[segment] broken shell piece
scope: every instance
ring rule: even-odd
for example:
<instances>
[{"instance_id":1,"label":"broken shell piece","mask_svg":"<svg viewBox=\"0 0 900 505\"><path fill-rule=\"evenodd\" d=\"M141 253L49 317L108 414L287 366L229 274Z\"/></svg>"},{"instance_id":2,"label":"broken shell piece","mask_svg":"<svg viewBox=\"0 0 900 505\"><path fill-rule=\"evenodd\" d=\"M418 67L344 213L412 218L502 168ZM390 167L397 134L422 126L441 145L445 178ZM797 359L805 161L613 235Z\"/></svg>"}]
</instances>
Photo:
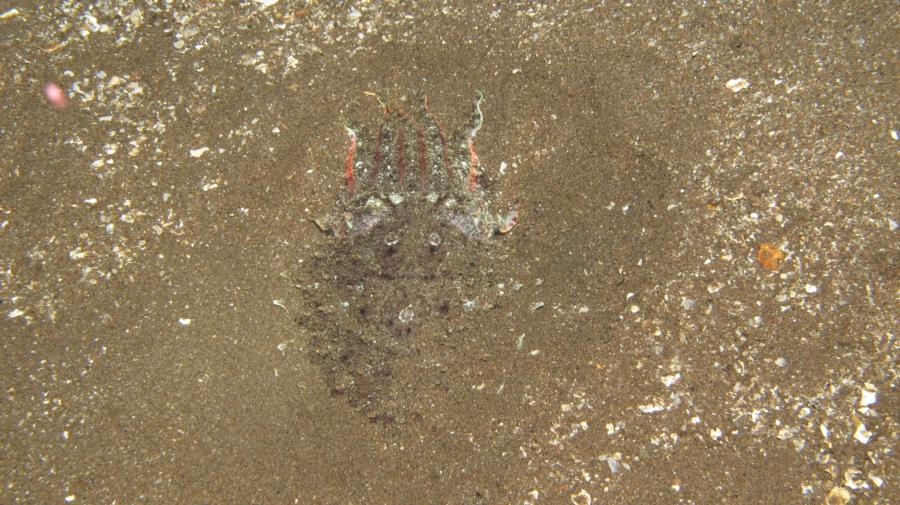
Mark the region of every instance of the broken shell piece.
<instances>
[{"instance_id":1,"label":"broken shell piece","mask_svg":"<svg viewBox=\"0 0 900 505\"><path fill-rule=\"evenodd\" d=\"M506 216L498 216L498 223L497 230L499 234L506 234L514 228L518 222L518 211L513 211Z\"/></svg>"},{"instance_id":2,"label":"broken shell piece","mask_svg":"<svg viewBox=\"0 0 900 505\"><path fill-rule=\"evenodd\" d=\"M852 490L857 490L861 488L867 488L868 484L865 477L861 471L855 468L849 468L844 473L844 485Z\"/></svg>"},{"instance_id":3,"label":"broken shell piece","mask_svg":"<svg viewBox=\"0 0 900 505\"><path fill-rule=\"evenodd\" d=\"M861 390L859 404L860 407L864 407L875 404L877 401L877 392L873 390L874 387L870 389L868 383L867 387Z\"/></svg>"},{"instance_id":4,"label":"broken shell piece","mask_svg":"<svg viewBox=\"0 0 900 505\"><path fill-rule=\"evenodd\" d=\"M322 218L311 218L310 220L323 232L329 233L333 230L330 223L330 220L327 216Z\"/></svg>"},{"instance_id":5,"label":"broken shell piece","mask_svg":"<svg viewBox=\"0 0 900 505\"><path fill-rule=\"evenodd\" d=\"M582 489L579 492L579 493L571 495L570 499L573 505L592 505L592 497L586 490Z\"/></svg>"},{"instance_id":6,"label":"broken shell piece","mask_svg":"<svg viewBox=\"0 0 900 505\"><path fill-rule=\"evenodd\" d=\"M193 149L190 149L189 153L192 157L197 158L201 157L202 156L207 152L209 152L209 147L204 146L202 147L197 148Z\"/></svg>"},{"instance_id":7,"label":"broken shell piece","mask_svg":"<svg viewBox=\"0 0 900 505\"><path fill-rule=\"evenodd\" d=\"M734 93L737 93L749 87L750 83L747 79L743 78L734 78L726 81L726 87Z\"/></svg>"},{"instance_id":8,"label":"broken shell piece","mask_svg":"<svg viewBox=\"0 0 900 505\"><path fill-rule=\"evenodd\" d=\"M863 444L867 444L870 440L873 435L873 433L867 430L864 423L860 423L857 427L854 433L854 438L859 442Z\"/></svg>"},{"instance_id":9,"label":"broken shell piece","mask_svg":"<svg viewBox=\"0 0 900 505\"><path fill-rule=\"evenodd\" d=\"M835 487L831 489L826 497L825 502L826 505L846 505L850 500L851 496L849 492L846 488L840 487Z\"/></svg>"},{"instance_id":10,"label":"broken shell piece","mask_svg":"<svg viewBox=\"0 0 900 505\"><path fill-rule=\"evenodd\" d=\"M55 107L60 108L66 107L67 103L67 97L65 91L57 84L53 82L49 82L45 84L43 89L46 100Z\"/></svg>"},{"instance_id":11,"label":"broken shell piece","mask_svg":"<svg viewBox=\"0 0 900 505\"><path fill-rule=\"evenodd\" d=\"M409 324L414 318L414 313L413 308L410 304L400 312L398 316L399 321L404 324Z\"/></svg>"}]
</instances>

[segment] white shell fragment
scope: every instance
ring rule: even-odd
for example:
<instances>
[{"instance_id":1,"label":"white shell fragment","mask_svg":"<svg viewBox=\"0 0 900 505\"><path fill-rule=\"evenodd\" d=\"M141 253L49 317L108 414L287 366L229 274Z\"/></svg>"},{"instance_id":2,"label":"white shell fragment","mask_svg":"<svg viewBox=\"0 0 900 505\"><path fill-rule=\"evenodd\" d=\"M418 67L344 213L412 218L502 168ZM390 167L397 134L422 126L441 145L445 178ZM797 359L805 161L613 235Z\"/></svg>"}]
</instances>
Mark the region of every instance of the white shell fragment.
<instances>
[{"instance_id":1,"label":"white shell fragment","mask_svg":"<svg viewBox=\"0 0 900 505\"><path fill-rule=\"evenodd\" d=\"M845 504L849 502L851 498L851 496L848 490L842 487L833 487L829 492L826 498L825 502L831 504Z\"/></svg>"},{"instance_id":2,"label":"white shell fragment","mask_svg":"<svg viewBox=\"0 0 900 505\"><path fill-rule=\"evenodd\" d=\"M406 307L399 313L398 318L402 324L409 324L414 318L414 311L412 305Z\"/></svg>"},{"instance_id":3,"label":"white shell fragment","mask_svg":"<svg viewBox=\"0 0 900 505\"><path fill-rule=\"evenodd\" d=\"M737 93L749 87L750 85L749 81L743 78L734 78L727 81L726 86L728 89L735 93Z\"/></svg>"},{"instance_id":4,"label":"white shell fragment","mask_svg":"<svg viewBox=\"0 0 900 505\"><path fill-rule=\"evenodd\" d=\"M606 460L611 472L611 473L615 474L618 473L619 469L619 464L618 460L610 457Z\"/></svg>"},{"instance_id":5,"label":"white shell fragment","mask_svg":"<svg viewBox=\"0 0 900 505\"><path fill-rule=\"evenodd\" d=\"M660 379L666 387L670 387L676 383L680 379L681 375L680 373L675 373L675 374L664 376Z\"/></svg>"},{"instance_id":6,"label":"white shell fragment","mask_svg":"<svg viewBox=\"0 0 900 505\"><path fill-rule=\"evenodd\" d=\"M572 494L570 497L571 503L574 505L592 505L592 498L590 494L585 490L581 489L578 494Z\"/></svg>"},{"instance_id":7,"label":"white shell fragment","mask_svg":"<svg viewBox=\"0 0 900 505\"><path fill-rule=\"evenodd\" d=\"M192 157L197 158L203 156L206 152L210 151L208 147L204 146L199 148L191 149L189 152Z\"/></svg>"},{"instance_id":8,"label":"white shell fragment","mask_svg":"<svg viewBox=\"0 0 900 505\"><path fill-rule=\"evenodd\" d=\"M872 405L877 402L877 393L874 389L874 386L870 388L871 384L867 384L865 389L861 389L859 404L860 407L864 407Z\"/></svg>"},{"instance_id":9,"label":"white shell fragment","mask_svg":"<svg viewBox=\"0 0 900 505\"><path fill-rule=\"evenodd\" d=\"M638 407L641 412L647 414L660 412L664 410L664 406L659 404L647 404L645 405L641 405Z\"/></svg>"},{"instance_id":10,"label":"white shell fragment","mask_svg":"<svg viewBox=\"0 0 900 505\"><path fill-rule=\"evenodd\" d=\"M870 440L873 435L870 431L867 430L864 423L860 423L857 427L854 433L854 438L859 442L863 444L867 444Z\"/></svg>"}]
</instances>

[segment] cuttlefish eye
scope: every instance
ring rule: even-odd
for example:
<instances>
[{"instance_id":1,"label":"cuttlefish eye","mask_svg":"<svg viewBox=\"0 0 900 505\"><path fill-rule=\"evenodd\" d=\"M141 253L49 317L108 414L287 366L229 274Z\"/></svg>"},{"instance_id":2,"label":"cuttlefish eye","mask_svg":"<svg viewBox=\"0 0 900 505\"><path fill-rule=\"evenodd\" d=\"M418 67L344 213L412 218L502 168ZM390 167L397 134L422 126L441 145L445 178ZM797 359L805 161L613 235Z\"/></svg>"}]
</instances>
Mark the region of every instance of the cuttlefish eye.
<instances>
[{"instance_id":1,"label":"cuttlefish eye","mask_svg":"<svg viewBox=\"0 0 900 505\"><path fill-rule=\"evenodd\" d=\"M385 235L384 242L387 247L393 249L398 245L400 241L400 237L394 232L390 232Z\"/></svg>"},{"instance_id":2,"label":"cuttlefish eye","mask_svg":"<svg viewBox=\"0 0 900 505\"><path fill-rule=\"evenodd\" d=\"M441 242L441 238L439 234L433 231L428 238L428 243L432 251L434 251L440 246Z\"/></svg>"}]
</instances>

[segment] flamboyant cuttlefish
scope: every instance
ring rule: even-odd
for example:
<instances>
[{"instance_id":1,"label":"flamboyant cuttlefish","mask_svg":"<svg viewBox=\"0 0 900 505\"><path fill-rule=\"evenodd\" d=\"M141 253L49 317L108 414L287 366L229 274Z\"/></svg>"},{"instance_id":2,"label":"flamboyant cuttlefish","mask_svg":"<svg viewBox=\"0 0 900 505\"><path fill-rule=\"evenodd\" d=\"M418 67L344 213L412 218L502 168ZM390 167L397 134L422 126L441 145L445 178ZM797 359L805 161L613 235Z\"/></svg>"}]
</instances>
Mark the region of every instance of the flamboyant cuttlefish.
<instances>
[{"instance_id":1,"label":"flamboyant cuttlefish","mask_svg":"<svg viewBox=\"0 0 900 505\"><path fill-rule=\"evenodd\" d=\"M385 119L372 136L361 135L361 127L346 127L350 141L344 165L344 186L331 214L315 223L340 239L329 242L304 265L306 278L297 284L303 291L303 307L298 319L309 339L312 360L319 366L334 396L343 397L371 420L385 423L402 422L420 409L416 405L429 400L416 397L418 389L403 387L411 380L425 380L418 359L438 351L448 333L464 334L468 318L476 316L475 307L496 306L500 280L496 270L505 257L504 242L487 241L490 237L508 232L517 224L517 212L491 214L479 178L479 159L473 142L483 122L480 92L469 122L450 138L430 113L424 98L416 115L382 105Z\"/></svg>"}]
</instances>

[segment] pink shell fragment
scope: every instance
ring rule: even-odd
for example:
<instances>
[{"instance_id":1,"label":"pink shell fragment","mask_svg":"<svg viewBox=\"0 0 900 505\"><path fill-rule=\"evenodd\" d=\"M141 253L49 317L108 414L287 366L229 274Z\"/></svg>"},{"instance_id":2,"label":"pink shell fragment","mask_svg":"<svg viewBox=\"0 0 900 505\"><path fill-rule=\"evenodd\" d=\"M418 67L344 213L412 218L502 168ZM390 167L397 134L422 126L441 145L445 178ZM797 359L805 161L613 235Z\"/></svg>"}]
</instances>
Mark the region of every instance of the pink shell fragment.
<instances>
[{"instance_id":1,"label":"pink shell fragment","mask_svg":"<svg viewBox=\"0 0 900 505\"><path fill-rule=\"evenodd\" d=\"M48 82L44 86L43 90L46 100L55 107L60 108L66 107L67 103L67 98L64 90L57 84L52 82Z\"/></svg>"}]
</instances>

